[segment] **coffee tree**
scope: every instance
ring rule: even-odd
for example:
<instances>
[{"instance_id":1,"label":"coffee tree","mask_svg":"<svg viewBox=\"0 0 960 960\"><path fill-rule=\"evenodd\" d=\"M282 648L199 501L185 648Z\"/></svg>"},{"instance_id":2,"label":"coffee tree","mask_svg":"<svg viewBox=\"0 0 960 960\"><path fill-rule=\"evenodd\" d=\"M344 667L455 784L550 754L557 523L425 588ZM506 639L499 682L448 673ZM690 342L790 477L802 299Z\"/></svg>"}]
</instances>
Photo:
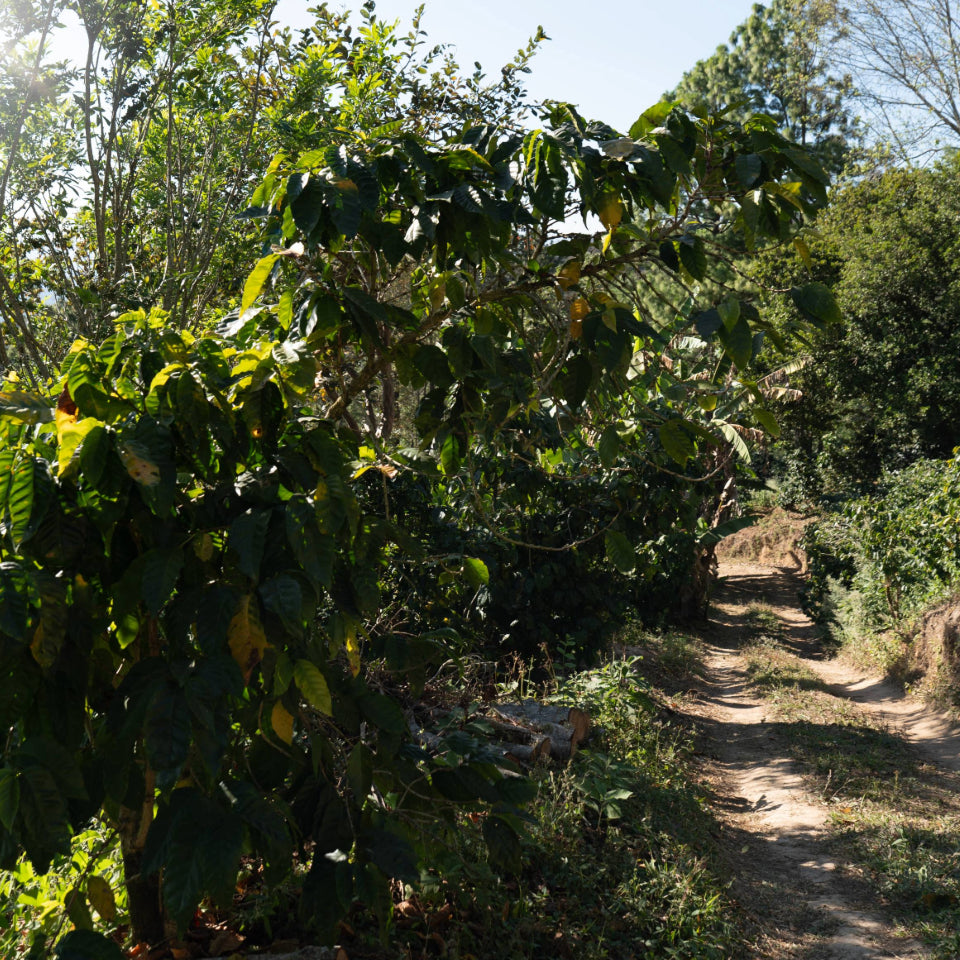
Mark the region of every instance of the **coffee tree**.
<instances>
[{"instance_id":1,"label":"coffee tree","mask_svg":"<svg viewBox=\"0 0 960 960\"><path fill-rule=\"evenodd\" d=\"M201 897L228 903L243 855L261 858L272 880L301 870L303 918L327 938L356 899L388 922L391 882L450 868L450 839L464 812L474 813L494 867L518 869L520 809L530 790L470 727L423 731L413 710L429 662L444 656L450 630L406 629L419 596L403 573L473 596L490 587L491 565L456 537L443 553L396 491L413 478L442 529L482 531L488 543L565 555L577 550L631 578L652 577L668 549L680 583L717 514L714 496L756 433L777 428L749 366L771 329L747 296L727 294L732 246L790 241L825 200L825 177L816 165L761 117L739 125L664 103L647 111L625 135L554 104L533 132L471 122L458 131L324 128L309 148L276 155L245 214L263 223L264 252L244 283L238 309L202 334L173 328L162 310L125 312L103 343L76 341L47 393L10 379L0 393L0 553L0 725L6 732L0 776L0 866L9 867L22 850L43 871L92 817L116 830L123 854L132 936L149 943L187 925ZM567 527L539 532L529 521L549 508L535 493L540 479L568 484ZM790 293L813 325L836 319L827 289L812 283ZM70 948L107 956L107 941L77 930ZM568 502L578 488L599 507L577 513Z\"/></svg>"}]
</instances>

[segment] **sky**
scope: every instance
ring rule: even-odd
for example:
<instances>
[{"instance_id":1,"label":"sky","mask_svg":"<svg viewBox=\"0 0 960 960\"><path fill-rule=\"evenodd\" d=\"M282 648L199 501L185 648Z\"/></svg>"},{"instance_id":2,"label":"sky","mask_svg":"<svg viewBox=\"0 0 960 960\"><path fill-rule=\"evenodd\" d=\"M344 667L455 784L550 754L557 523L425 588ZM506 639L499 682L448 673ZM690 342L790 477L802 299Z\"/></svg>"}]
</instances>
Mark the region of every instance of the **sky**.
<instances>
[{"instance_id":1,"label":"sky","mask_svg":"<svg viewBox=\"0 0 960 960\"><path fill-rule=\"evenodd\" d=\"M455 44L458 62L467 70L479 59L488 75L494 76L541 24L550 38L534 61L526 87L534 98L575 102L587 119L600 119L621 130L627 130L637 117L679 81L684 72L728 40L734 28L749 16L755 0L593 0L443 0L426 0L425 28L431 41ZM418 0L377 0L376 13L385 19L398 19L406 26ZM312 4L299 0L281 0L277 18L295 25ZM331 8L352 5L330 3Z\"/></svg>"}]
</instances>

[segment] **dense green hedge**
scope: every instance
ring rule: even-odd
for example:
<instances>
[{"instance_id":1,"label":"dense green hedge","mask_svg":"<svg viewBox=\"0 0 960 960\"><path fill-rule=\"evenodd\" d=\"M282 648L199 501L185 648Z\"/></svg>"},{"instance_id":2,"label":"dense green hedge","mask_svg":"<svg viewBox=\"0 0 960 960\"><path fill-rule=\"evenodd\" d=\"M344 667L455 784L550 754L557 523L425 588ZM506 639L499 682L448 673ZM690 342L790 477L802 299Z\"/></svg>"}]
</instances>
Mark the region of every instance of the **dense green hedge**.
<instances>
[{"instance_id":1,"label":"dense green hedge","mask_svg":"<svg viewBox=\"0 0 960 960\"><path fill-rule=\"evenodd\" d=\"M872 494L848 502L809 530L804 544L810 559L810 582L807 595L808 608L822 621L831 622L839 633L847 636L884 628L941 597L960 580L960 454L949 460L922 460L903 470L884 474Z\"/></svg>"}]
</instances>

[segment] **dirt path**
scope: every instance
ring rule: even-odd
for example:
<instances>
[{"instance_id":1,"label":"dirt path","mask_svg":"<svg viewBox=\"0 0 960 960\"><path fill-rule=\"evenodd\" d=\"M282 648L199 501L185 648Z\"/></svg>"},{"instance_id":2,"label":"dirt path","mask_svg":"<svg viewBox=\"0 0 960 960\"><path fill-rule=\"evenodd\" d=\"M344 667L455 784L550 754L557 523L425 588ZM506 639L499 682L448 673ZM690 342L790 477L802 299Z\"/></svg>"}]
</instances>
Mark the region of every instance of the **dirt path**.
<instances>
[{"instance_id":1,"label":"dirt path","mask_svg":"<svg viewBox=\"0 0 960 960\"><path fill-rule=\"evenodd\" d=\"M803 960L916 960L929 955L922 945L899 934L877 908L877 899L856 870L830 857L827 840L829 806L812 794L769 715L771 706L747 684L740 644L751 632L747 609L758 601L769 605L782 624L781 643L826 682L829 693L862 704L864 709L881 716L889 730L909 742L929 761L950 769L960 769L960 731L945 719L902 697L895 688L839 661L826 660L818 647L816 629L797 607L798 574L780 568L757 564L721 564L721 585L712 607L704 679L694 705L704 737L705 770L714 794L713 800L724 819L724 834L735 877L734 891L749 914L757 918L757 957Z\"/></svg>"}]
</instances>

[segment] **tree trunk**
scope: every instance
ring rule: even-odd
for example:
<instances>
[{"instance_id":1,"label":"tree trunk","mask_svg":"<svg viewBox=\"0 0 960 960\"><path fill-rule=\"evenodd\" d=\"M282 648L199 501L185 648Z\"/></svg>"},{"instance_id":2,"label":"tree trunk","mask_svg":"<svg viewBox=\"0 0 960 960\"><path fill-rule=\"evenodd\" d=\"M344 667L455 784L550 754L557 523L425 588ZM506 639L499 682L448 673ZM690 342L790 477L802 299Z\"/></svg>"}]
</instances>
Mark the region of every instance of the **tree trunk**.
<instances>
[{"instance_id":1,"label":"tree trunk","mask_svg":"<svg viewBox=\"0 0 960 960\"><path fill-rule=\"evenodd\" d=\"M137 943L158 944L166 938L159 873L143 875L142 865L146 836L153 818L154 788L155 778L152 770L148 767L145 773L145 794L143 802L138 809L121 806L119 830L124 871L124 881L128 899L131 935Z\"/></svg>"},{"instance_id":2,"label":"tree trunk","mask_svg":"<svg viewBox=\"0 0 960 960\"><path fill-rule=\"evenodd\" d=\"M156 944L165 939L164 920L160 896L160 876L156 873L146 876L141 873L143 849L130 846L125 842L126 838L121 834L121 845L126 889L132 938L138 943Z\"/></svg>"}]
</instances>

